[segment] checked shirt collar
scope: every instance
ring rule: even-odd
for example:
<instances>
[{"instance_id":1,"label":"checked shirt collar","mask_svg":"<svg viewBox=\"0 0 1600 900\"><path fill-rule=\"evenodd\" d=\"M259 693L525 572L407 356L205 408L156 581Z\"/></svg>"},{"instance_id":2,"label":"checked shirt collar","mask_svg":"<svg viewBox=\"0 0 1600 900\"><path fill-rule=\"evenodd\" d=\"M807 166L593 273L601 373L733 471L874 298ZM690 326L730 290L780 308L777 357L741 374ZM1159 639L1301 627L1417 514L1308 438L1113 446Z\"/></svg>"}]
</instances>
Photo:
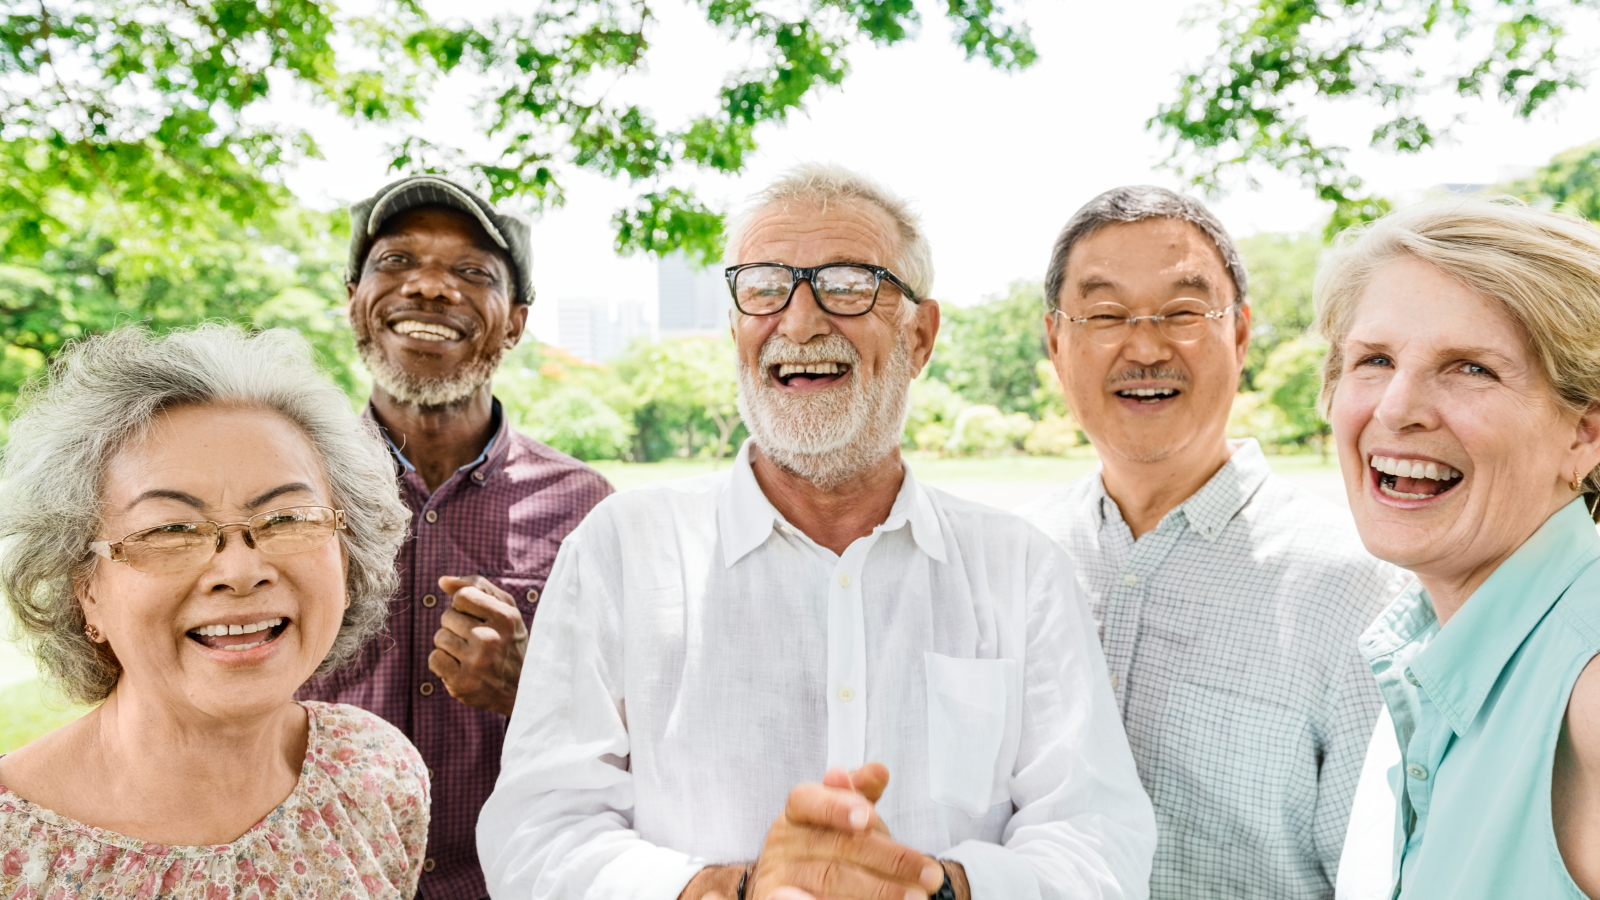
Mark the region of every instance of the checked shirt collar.
<instances>
[{"instance_id":1,"label":"checked shirt collar","mask_svg":"<svg viewBox=\"0 0 1600 900\"><path fill-rule=\"evenodd\" d=\"M1208 542L1215 540L1272 472L1258 443L1254 438L1229 442L1236 448L1229 459L1202 488L1164 516L1154 531L1161 531L1170 523L1184 525ZM1092 486L1091 502L1098 515L1097 526L1103 527L1108 521L1122 523L1122 516L1115 502L1104 490L1103 469L1097 468Z\"/></svg>"}]
</instances>

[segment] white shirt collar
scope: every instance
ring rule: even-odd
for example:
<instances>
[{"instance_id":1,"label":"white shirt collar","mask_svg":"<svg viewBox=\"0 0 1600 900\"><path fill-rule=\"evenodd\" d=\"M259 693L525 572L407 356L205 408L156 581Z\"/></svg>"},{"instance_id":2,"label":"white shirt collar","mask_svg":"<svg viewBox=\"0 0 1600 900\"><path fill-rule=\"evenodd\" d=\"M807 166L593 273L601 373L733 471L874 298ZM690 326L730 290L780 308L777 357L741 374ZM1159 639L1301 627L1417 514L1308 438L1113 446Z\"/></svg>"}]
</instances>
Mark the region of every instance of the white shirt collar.
<instances>
[{"instance_id":1,"label":"white shirt collar","mask_svg":"<svg viewBox=\"0 0 1600 900\"><path fill-rule=\"evenodd\" d=\"M740 559L766 542L774 527L789 525L764 494L755 478L750 460L751 441L747 440L740 448L718 502L718 524L725 565L730 568ZM902 461L904 476L901 488L886 520L876 531L889 533L909 523L913 540L922 551L940 563L947 562L945 543L937 514L930 498L914 477L909 466Z\"/></svg>"}]
</instances>

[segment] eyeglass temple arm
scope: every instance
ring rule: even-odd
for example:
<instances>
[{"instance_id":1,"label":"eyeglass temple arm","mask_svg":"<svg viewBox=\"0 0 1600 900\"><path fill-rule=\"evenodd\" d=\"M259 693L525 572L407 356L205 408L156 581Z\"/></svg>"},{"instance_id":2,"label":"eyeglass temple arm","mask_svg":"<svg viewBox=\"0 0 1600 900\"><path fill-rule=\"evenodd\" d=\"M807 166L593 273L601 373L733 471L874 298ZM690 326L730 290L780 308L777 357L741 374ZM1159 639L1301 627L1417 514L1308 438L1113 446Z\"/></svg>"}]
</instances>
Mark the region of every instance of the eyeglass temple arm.
<instances>
[{"instance_id":1,"label":"eyeglass temple arm","mask_svg":"<svg viewBox=\"0 0 1600 900\"><path fill-rule=\"evenodd\" d=\"M91 542L88 546L91 551L111 561L127 562L121 542L100 541Z\"/></svg>"}]
</instances>

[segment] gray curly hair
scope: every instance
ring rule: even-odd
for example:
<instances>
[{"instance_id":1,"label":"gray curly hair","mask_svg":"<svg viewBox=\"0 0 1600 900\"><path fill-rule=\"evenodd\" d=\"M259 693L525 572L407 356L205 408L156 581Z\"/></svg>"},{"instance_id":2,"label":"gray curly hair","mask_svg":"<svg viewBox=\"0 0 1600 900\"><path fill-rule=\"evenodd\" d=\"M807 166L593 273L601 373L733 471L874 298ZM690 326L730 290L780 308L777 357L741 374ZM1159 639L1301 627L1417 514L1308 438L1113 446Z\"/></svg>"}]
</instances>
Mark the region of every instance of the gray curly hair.
<instances>
[{"instance_id":1,"label":"gray curly hair","mask_svg":"<svg viewBox=\"0 0 1600 900\"><path fill-rule=\"evenodd\" d=\"M101 529L105 470L122 448L141 439L165 410L210 403L263 407L277 412L299 426L319 455L336 507L346 510L347 531L340 533L347 559L346 587L350 601L338 635L316 674L332 672L384 625L388 599L398 583L393 564L411 516L399 499L393 463L373 425L353 414L346 396L316 372L307 342L286 329L251 333L229 326L209 325L159 336L141 327L125 327L72 345L57 356L46 378L28 386L3 455L4 488L0 492L0 586L16 626L44 673L77 702L96 703L108 696L122 672L111 650L86 639L84 614L74 590L75 581L91 575L100 558L86 549Z\"/></svg>"}]
</instances>

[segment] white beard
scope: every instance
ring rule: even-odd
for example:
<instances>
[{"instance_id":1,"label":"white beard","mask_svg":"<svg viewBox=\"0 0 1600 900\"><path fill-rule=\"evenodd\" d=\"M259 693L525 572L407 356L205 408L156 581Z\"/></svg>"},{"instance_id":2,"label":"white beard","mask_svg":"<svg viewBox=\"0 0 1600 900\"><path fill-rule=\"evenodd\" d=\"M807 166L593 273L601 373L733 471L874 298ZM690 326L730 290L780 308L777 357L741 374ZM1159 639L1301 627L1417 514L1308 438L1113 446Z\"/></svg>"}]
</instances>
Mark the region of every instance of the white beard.
<instances>
[{"instance_id":1,"label":"white beard","mask_svg":"<svg viewBox=\"0 0 1600 900\"><path fill-rule=\"evenodd\" d=\"M368 335L357 339L357 348L363 362L372 374L374 383L399 403L416 407L444 407L465 400L491 379L506 351L502 345L487 357L480 357L450 376L439 378L421 378L392 363L379 349Z\"/></svg>"},{"instance_id":2,"label":"white beard","mask_svg":"<svg viewBox=\"0 0 1600 900\"><path fill-rule=\"evenodd\" d=\"M883 369L868 382L861 371L859 352L843 335L831 334L798 345L776 334L762 344L757 371L751 371L741 358L738 365L738 410L757 447L782 469L808 481L820 490L831 491L877 464L899 447L909 406L909 385L913 375L909 341L903 331L897 329L893 349ZM848 361L850 384L845 390L836 387L804 395L786 395L773 387L767 375L774 364Z\"/></svg>"}]
</instances>

